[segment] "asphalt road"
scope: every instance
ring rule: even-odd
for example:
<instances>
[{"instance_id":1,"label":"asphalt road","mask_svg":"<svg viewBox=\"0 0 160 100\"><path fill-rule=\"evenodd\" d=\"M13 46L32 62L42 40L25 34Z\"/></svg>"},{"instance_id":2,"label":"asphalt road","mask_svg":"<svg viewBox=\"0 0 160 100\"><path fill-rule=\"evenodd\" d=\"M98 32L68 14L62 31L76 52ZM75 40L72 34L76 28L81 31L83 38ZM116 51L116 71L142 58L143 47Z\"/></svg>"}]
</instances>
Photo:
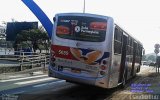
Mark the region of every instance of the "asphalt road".
<instances>
[{"instance_id":1,"label":"asphalt road","mask_svg":"<svg viewBox=\"0 0 160 100\"><path fill-rule=\"evenodd\" d=\"M4 60L0 60L0 65L5 64L18 64L20 62L16 61L18 62L12 61Z\"/></svg>"},{"instance_id":2,"label":"asphalt road","mask_svg":"<svg viewBox=\"0 0 160 100\"><path fill-rule=\"evenodd\" d=\"M138 74L137 77L128 82L125 89L120 89L119 87L111 89L105 89L99 88L92 86L75 84L66 82L67 81L55 79L51 80L35 82L28 84L32 79L28 79L6 82L6 86L8 84L23 83L25 83L26 81L27 84L19 86L19 87L1 91L0 94L1 94L3 98L16 98L15 100L56 100L109 100L116 97L116 98L124 98L126 94L126 90L129 94L130 90L129 90L132 83L144 80L145 76L147 73L149 71L154 68L145 67L145 65L142 69L141 73ZM45 79L48 77L44 76L46 77L32 78L35 80ZM122 95L118 96L115 95L120 93L124 93ZM0 84L2 87L5 83L0 82ZM128 100L127 98L126 100ZM121 99L122 100L124 99Z\"/></svg>"}]
</instances>

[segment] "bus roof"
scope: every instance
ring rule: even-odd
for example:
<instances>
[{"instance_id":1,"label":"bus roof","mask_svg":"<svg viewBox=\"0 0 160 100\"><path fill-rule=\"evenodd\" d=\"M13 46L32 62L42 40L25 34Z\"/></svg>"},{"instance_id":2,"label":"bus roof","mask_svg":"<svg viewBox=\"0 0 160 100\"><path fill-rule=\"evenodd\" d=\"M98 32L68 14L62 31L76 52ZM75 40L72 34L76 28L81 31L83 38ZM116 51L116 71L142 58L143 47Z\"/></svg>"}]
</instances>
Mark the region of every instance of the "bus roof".
<instances>
[{"instance_id":1,"label":"bus roof","mask_svg":"<svg viewBox=\"0 0 160 100\"><path fill-rule=\"evenodd\" d=\"M86 15L91 17L95 17L106 18L104 19L109 18L113 18L109 16L100 15L96 14L84 13L58 13L55 15L59 16L63 16L67 15L78 16L76 15L81 16L86 16Z\"/></svg>"}]
</instances>

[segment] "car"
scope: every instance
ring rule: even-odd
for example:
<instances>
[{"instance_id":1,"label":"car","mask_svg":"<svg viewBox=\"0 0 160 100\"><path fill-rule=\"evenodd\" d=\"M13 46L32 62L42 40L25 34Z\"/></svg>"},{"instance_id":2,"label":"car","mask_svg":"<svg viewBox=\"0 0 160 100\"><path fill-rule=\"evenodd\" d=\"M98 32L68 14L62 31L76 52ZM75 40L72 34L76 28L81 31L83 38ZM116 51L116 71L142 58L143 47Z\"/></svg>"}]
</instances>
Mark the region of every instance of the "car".
<instances>
[{"instance_id":1,"label":"car","mask_svg":"<svg viewBox=\"0 0 160 100\"><path fill-rule=\"evenodd\" d=\"M157 64L153 62L152 62L148 65L151 66L155 66Z\"/></svg>"},{"instance_id":2,"label":"car","mask_svg":"<svg viewBox=\"0 0 160 100\"><path fill-rule=\"evenodd\" d=\"M142 61L142 65L144 65L148 66L150 64L146 61Z\"/></svg>"}]
</instances>

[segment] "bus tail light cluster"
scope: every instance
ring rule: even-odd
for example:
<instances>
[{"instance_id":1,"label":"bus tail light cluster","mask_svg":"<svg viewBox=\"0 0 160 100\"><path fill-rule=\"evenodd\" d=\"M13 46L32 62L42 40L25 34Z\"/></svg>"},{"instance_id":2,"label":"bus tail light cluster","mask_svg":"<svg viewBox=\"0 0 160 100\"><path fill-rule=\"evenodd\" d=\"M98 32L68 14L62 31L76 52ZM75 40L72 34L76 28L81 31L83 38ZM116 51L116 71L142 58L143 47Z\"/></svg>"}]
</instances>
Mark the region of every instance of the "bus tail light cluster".
<instances>
[{"instance_id":1,"label":"bus tail light cluster","mask_svg":"<svg viewBox=\"0 0 160 100\"><path fill-rule=\"evenodd\" d=\"M106 70L107 67L103 65L101 66L100 67L101 70Z\"/></svg>"},{"instance_id":2,"label":"bus tail light cluster","mask_svg":"<svg viewBox=\"0 0 160 100\"><path fill-rule=\"evenodd\" d=\"M51 59L54 63L55 59L56 61L55 57L51 57Z\"/></svg>"},{"instance_id":3,"label":"bus tail light cluster","mask_svg":"<svg viewBox=\"0 0 160 100\"><path fill-rule=\"evenodd\" d=\"M55 52L53 51L51 51L50 62L51 66L54 67L55 67L55 63L54 63L56 59L55 58Z\"/></svg>"},{"instance_id":4,"label":"bus tail light cluster","mask_svg":"<svg viewBox=\"0 0 160 100\"><path fill-rule=\"evenodd\" d=\"M106 70L108 68L104 65L101 65L100 68L100 75L105 75L106 74Z\"/></svg>"},{"instance_id":5,"label":"bus tail light cluster","mask_svg":"<svg viewBox=\"0 0 160 100\"><path fill-rule=\"evenodd\" d=\"M106 73L107 65L108 63L105 59L102 63L102 65L100 67L100 73L99 71L100 75L105 75Z\"/></svg>"},{"instance_id":6,"label":"bus tail light cluster","mask_svg":"<svg viewBox=\"0 0 160 100\"><path fill-rule=\"evenodd\" d=\"M105 75L106 73L107 72L101 71L100 70L100 75Z\"/></svg>"},{"instance_id":7,"label":"bus tail light cluster","mask_svg":"<svg viewBox=\"0 0 160 100\"><path fill-rule=\"evenodd\" d=\"M55 61L55 52L53 51L51 51L51 61Z\"/></svg>"}]
</instances>

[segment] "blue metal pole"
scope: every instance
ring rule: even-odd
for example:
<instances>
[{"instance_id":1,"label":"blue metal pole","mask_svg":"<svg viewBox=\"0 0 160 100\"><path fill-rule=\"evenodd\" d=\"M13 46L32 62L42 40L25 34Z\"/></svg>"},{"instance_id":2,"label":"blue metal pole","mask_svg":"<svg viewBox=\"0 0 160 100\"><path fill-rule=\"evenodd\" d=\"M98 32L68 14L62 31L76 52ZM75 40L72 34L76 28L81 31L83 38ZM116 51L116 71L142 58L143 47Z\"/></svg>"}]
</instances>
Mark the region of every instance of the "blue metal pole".
<instances>
[{"instance_id":1,"label":"blue metal pole","mask_svg":"<svg viewBox=\"0 0 160 100\"><path fill-rule=\"evenodd\" d=\"M34 14L39 20L42 24L46 30L48 34L49 38L51 38L52 34L52 32L53 24L47 16L37 4L32 0L22 0L22 1Z\"/></svg>"}]
</instances>

